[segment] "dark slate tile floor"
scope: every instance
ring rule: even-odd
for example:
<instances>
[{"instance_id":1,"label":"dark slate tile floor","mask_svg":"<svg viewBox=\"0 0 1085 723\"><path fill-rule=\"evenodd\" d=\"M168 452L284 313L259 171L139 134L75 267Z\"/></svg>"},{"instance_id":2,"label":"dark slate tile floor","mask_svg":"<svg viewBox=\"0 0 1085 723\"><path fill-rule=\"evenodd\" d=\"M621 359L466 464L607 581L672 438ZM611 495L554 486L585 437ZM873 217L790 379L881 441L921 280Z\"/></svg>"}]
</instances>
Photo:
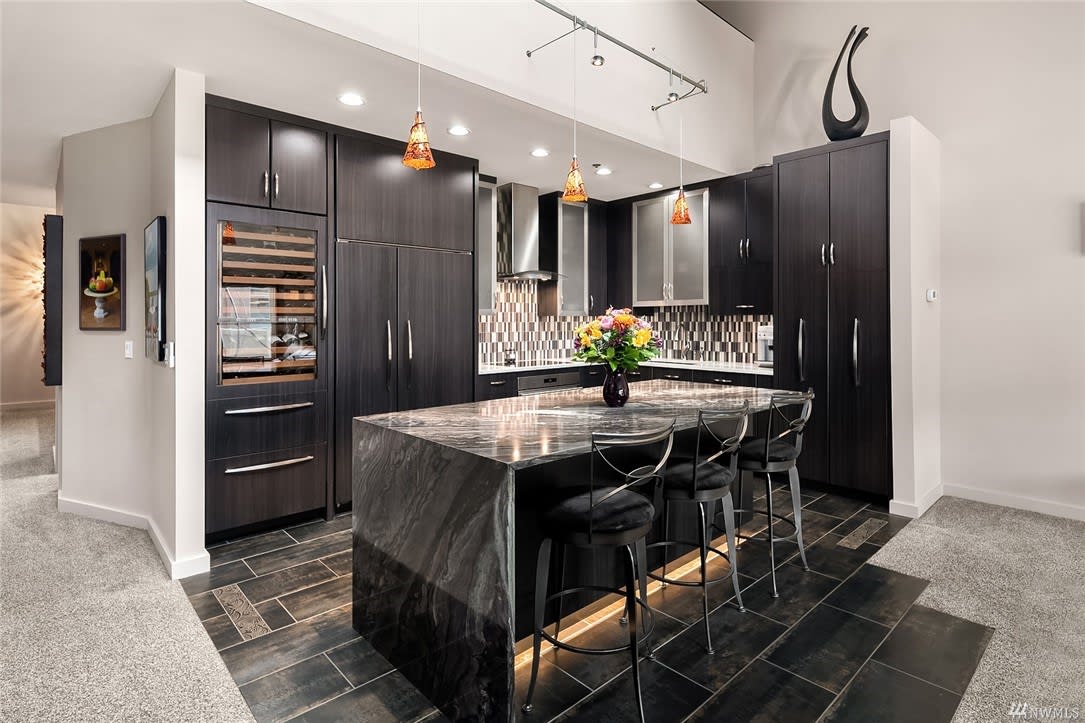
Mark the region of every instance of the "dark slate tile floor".
<instances>
[{"instance_id":1,"label":"dark slate tile floor","mask_svg":"<svg viewBox=\"0 0 1085 723\"><path fill-rule=\"evenodd\" d=\"M866 561L909 522L878 506L813 490L802 491L804 534L810 571L803 571L795 545L782 542L776 549L777 598L772 597L767 542L746 540L737 555L746 612L739 612L729 581L711 587L709 622L716 654L706 654L700 590L671 585L649 596L656 618L654 660L642 659L640 665L647 721L865 721L885 719L931 722L950 721L993 633L992 629L915 604L928 582L870 565ZM212 570L181 583L257 721L437 721L446 719L405 678L350 627L350 514L235 540L211 548ZM552 650L542 658L533 714L515 713L519 721L623 721L635 719L629 656L623 655L592 657ZM615 619L599 623L577 638L578 645L596 646L627 641L628 630ZM790 493L778 487L773 494L774 512L792 518ZM525 698L531 664L516 669L516 699ZM729 562L715 557L709 563L710 577L727 573ZM760 513L745 526L748 533L763 530L768 520ZM792 532L788 524L777 522L781 536ZM753 508L765 510L763 489Z\"/></svg>"}]
</instances>

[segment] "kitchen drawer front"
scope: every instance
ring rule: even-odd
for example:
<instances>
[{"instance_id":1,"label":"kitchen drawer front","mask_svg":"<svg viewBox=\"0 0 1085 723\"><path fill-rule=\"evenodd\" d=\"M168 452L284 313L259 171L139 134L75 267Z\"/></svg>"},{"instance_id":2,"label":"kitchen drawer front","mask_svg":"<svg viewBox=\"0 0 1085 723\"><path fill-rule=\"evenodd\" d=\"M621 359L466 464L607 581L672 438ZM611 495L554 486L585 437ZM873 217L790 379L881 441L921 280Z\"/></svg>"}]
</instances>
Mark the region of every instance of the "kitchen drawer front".
<instances>
[{"instance_id":1,"label":"kitchen drawer front","mask_svg":"<svg viewBox=\"0 0 1085 723\"><path fill-rule=\"evenodd\" d=\"M652 374L654 379L663 379L673 381L683 381L688 382L693 381L693 375L694 373L692 369L678 369L663 367L653 367Z\"/></svg>"},{"instance_id":2,"label":"kitchen drawer front","mask_svg":"<svg viewBox=\"0 0 1085 723\"><path fill-rule=\"evenodd\" d=\"M476 401L485 401L512 397L517 395L517 375L511 374L496 374L478 375L476 379Z\"/></svg>"},{"instance_id":3,"label":"kitchen drawer front","mask_svg":"<svg viewBox=\"0 0 1085 723\"><path fill-rule=\"evenodd\" d=\"M751 374L702 370L693 370L693 381L701 383L753 387L759 386L759 376Z\"/></svg>"},{"instance_id":4,"label":"kitchen drawer front","mask_svg":"<svg viewBox=\"0 0 1085 723\"><path fill-rule=\"evenodd\" d=\"M207 431L207 459L217 459L272 450L305 446L326 441L325 391L297 394L284 394L234 399L213 400L208 402L206 425Z\"/></svg>"},{"instance_id":5,"label":"kitchen drawer front","mask_svg":"<svg viewBox=\"0 0 1085 723\"><path fill-rule=\"evenodd\" d=\"M652 380L653 376L653 371L651 367L645 366L641 366L635 371L630 371L626 372L627 381L631 382Z\"/></svg>"},{"instance_id":6,"label":"kitchen drawer front","mask_svg":"<svg viewBox=\"0 0 1085 723\"><path fill-rule=\"evenodd\" d=\"M608 370L607 366L599 364L586 367L582 370L582 387L595 387L602 386ZM643 380L643 377L638 378Z\"/></svg>"},{"instance_id":7,"label":"kitchen drawer front","mask_svg":"<svg viewBox=\"0 0 1085 723\"><path fill-rule=\"evenodd\" d=\"M324 507L326 483L326 444L317 444L263 453L213 460L207 463L206 488L206 533L211 534Z\"/></svg>"}]
</instances>

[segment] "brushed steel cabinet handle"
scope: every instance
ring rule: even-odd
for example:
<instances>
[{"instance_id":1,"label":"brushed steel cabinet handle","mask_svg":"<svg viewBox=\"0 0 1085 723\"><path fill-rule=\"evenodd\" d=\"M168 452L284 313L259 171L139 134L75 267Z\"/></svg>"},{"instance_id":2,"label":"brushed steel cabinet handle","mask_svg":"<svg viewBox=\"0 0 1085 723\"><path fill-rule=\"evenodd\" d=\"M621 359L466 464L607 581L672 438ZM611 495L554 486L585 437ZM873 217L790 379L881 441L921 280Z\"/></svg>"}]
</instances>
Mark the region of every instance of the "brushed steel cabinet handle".
<instances>
[{"instance_id":1,"label":"brushed steel cabinet handle","mask_svg":"<svg viewBox=\"0 0 1085 723\"><path fill-rule=\"evenodd\" d=\"M679 380L681 379L680 375L665 374L661 376L665 379L674 380Z\"/></svg>"},{"instance_id":2,"label":"brushed steel cabinet handle","mask_svg":"<svg viewBox=\"0 0 1085 723\"><path fill-rule=\"evenodd\" d=\"M591 294L589 294L589 314L595 308L594 305L594 296Z\"/></svg>"},{"instance_id":3,"label":"brushed steel cabinet handle","mask_svg":"<svg viewBox=\"0 0 1085 723\"><path fill-rule=\"evenodd\" d=\"M266 169L263 173L263 192L262 194L265 199L268 196L269 190L269 173Z\"/></svg>"},{"instance_id":4,"label":"brushed steel cabinet handle","mask_svg":"<svg viewBox=\"0 0 1085 723\"><path fill-rule=\"evenodd\" d=\"M711 381L718 384L733 384L733 380L729 379L715 378Z\"/></svg>"},{"instance_id":5,"label":"brushed steel cabinet handle","mask_svg":"<svg viewBox=\"0 0 1085 723\"><path fill-rule=\"evenodd\" d=\"M503 386L507 384L507 380L500 380L498 381L490 381L488 385L496 387L499 386Z\"/></svg>"},{"instance_id":6,"label":"brushed steel cabinet handle","mask_svg":"<svg viewBox=\"0 0 1085 723\"><path fill-rule=\"evenodd\" d=\"M835 248L835 243L830 243L829 248L829 265L835 265L835 254L834 250Z\"/></svg>"},{"instance_id":7,"label":"brushed steel cabinet handle","mask_svg":"<svg viewBox=\"0 0 1085 723\"><path fill-rule=\"evenodd\" d=\"M822 266L826 266L826 245L823 243L820 250L820 258Z\"/></svg>"},{"instance_id":8,"label":"brushed steel cabinet handle","mask_svg":"<svg viewBox=\"0 0 1085 723\"><path fill-rule=\"evenodd\" d=\"M289 466L298 464L313 460L314 455L305 455L307 456L273 462L242 467L232 468L226 468L224 474L235 474L258 471Z\"/></svg>"},{"instance_id":9,"label":"brushed steel cabinet handle","mask_svg":"<svg viewBox=\"0 0 1085 723\"><path fill-rule=\"evenodd\" d=\"M322 299L321 307L322 311L321 334L322 338L326 334L328 321L328 297L327 280L326 265L321 265L321 285L322 291L321 295Z\"/></svg>"},{"instance_id":10,"label":"brushed steel cabinet handle","mask_svg":"<svg viewBox=\"0 0 1085 723\"><path fill-rule=\"evenodd\" d=\"M274 175L274 198L278 199L279 193L279 174L276 172Z\"/></svg>"},{"instance_id":11,"label":"brushed steel cabinet handle","mask_svg":"<svg viewBox=\"0 0 1085 723\"><path fill-rule=\"evenodd\" d=\"M387 360L390 365L393 361L393 356L392 333L390 320L386 320L386 330L387 352Z\"/></svg>"},{"instance_id":12,"label":"brushed steel cabinet handle","mask_svg":"<svg viewBox=\"0 0 1085 723\"><path fill-rule=\"evenodd\" d=\"M745 258L748 262L750 258L749 248L750 240L751 239L747 238L746 237L745 244Z\"/></svg>"},{"instance_id":13,"label":"brushed steel cabinet handle","mask_svg":"<svg viewBox=\"0 0 1085 723\"><path fill-rule=\"evenodd\" d=\"M860 386L859 353L859 338L860 322L858 318L853 318L853 325L852 352L853 378L853 382L856 387Z\"/></svg>"},{"instance_id":14,"label":"brushed steel cabinet handle","mask_svg":"<svg viewBox=\"0 0 1085 723\"><path fill-rule=\"evenodd\" d=\"M741 260L743 258L744 240L740 238L738 244L738 255Z\"/></svg>"},{"instance_id":15,"label":"brushed steel cabinet handle","mask_svg":"<svg viewBox=\"0 0 1085 723\"><path fill-rule=\"evenodd\" d=\"M804 354L805 327L805 323L804 319L800 317L798 327L797 349L799 377L801 383L805 381Z\"/></svg>"},{"instance_id":16,"label":"brushed steel cabinet handle","mask_svg":"<svg viewBox=\"0 0 1085 723\"><path fill-rule=\"evenodd\" d=\"M409 318L407 321L408 345L408 361L413 361L413 336L411 320Z\"/></svg>"},{"instance_id":17,"label":"brushed steel cabinet handle","mask_svg":"<svg viewBox=\"0 0 1085 723\"><path fill-rule=\"evenodd\" d=\"M247 415L268 413L305 408L315 406L313 401L269 406L233 409L228 409L224 411L224 415Z\"/></svg>"}]
</instances>

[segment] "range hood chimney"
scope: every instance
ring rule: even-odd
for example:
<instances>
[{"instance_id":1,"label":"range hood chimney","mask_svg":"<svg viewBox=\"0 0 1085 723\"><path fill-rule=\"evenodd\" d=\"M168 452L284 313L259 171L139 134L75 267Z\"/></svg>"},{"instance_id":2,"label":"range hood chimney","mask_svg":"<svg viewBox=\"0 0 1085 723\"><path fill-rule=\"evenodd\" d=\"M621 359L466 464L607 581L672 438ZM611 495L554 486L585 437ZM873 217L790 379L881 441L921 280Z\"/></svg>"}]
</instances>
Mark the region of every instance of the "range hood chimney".
<instances>
[{"instance_id":1,"label":"range hood chimney","mask_svg":"<svg viewBox=\"0 0 1085 723\"><path fill-rule=\"evenodd\" d=\"M549 281L557 277L557 269L542 268L540 260L539 207L539 193L537 188L521 184L510 183L497 187L497 278L502 279L513 279Z\"/></svg>"}]
</instances>

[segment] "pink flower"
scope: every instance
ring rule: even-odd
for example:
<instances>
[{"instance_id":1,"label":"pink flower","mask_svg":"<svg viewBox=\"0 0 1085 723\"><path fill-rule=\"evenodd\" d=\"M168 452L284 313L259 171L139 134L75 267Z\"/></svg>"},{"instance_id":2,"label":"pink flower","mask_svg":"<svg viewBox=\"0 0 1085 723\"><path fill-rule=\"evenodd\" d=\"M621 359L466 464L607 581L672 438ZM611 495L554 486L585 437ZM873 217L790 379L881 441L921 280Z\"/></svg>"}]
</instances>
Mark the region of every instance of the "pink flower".
<instances>
[{"instance_id":1,"label":"pink flower","mask_svg":"<svg viewBox=\"0 0 1085 723\"><path fill-rule=\"evenodd\" d=\"M607 331L611 330L613 326L614 320L612 316L608 315L600 317L600 325L603 331Z\"/></svg>"}]
</instances>

